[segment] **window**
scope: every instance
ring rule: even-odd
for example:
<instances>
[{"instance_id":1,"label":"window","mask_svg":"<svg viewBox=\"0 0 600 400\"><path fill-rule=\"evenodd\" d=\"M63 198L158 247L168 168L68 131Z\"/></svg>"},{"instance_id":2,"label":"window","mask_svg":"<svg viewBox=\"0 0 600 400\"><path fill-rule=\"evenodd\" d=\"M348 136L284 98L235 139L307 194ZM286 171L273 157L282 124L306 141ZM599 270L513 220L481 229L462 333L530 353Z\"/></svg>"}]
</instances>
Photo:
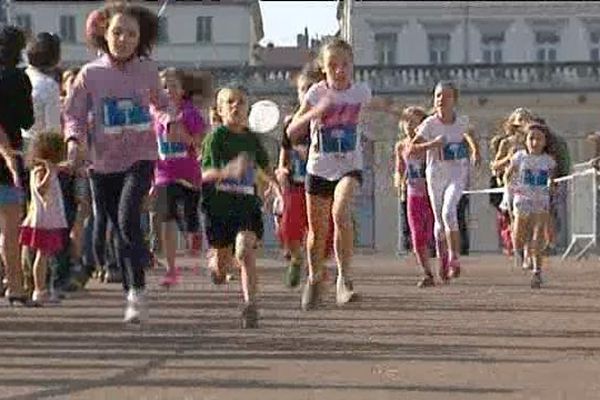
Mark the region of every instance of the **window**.
<instances>
[{"instance_id":1,"label":"window","mask_svg":"<svg viewBox=\"0 0 600 400\"><path fill-rule=\"evenodd\" d=\"M375 36L375 48L376 60L378 65L392 65L397 63L396 57L397 39L397 33L376 33Z\"/></svg>"},{"instance_id":2,"label":"window","mask_svg":"<svg viewBox=\"0 0 600 400\"><path fill-rule=\"evenodd\" d=\"M444 64L448 63L449 59L450 47L450 34L428 34L428 41L430 61L431 64Z\"/></svg>"},{"instance_id":3,"label":"window","mask_svg":"<svg viewBox=\"0 0 600 400\"><path fill-rule=\"evenodd\" d=\"M157 42L160 43L168 43L169 41L168 26L168 21L166 17L159 18L158 29Z\"/></svg>"},{"instance_id":4,"label":"window","mask_svg":"<svg viewBox=\"0 0 600 400\"><path fill-rule=\"evenodd\" d=\"M201 43L208 43L212 42L212 17L206 17L200 16L202 17L197 17L196 22L196 42Z\"/></svg>"},{"instance_id":5,"label":"window","mask_svg":"<svg viewBox=\"0 0 600 400\"><path fill-rule=\"evenodd\" d=\"M598 30L590 32L590 60L592 61L596 61L596 62L600 61L600 30Z\"/></svg>"},{"instance_id":6,"label":"window","mask_svg":"<svg viewBox=\"0 0 600 400\"><path fill-rule=\"evenodd\" d=\"M72 43L76 42L76 17L73 15L61 15L59 22L59 28L61 40L64 42L68 42Z\"/></svg>"},{"instance_id":7,"label":"window","mask_svg":"<svg viewBox=\"0 0 600 400\"><path fill-rule=\"evenodd\" d=\"M26 31L32 31L32 26L31 15L29 14L17 14L15 18L15 25L19 27Z\"/></svg>"},{"instance_id":8,"label":"window","mask_svg":"<svg viewBox=\"0 0 600 400\"><path fill-rule=\"evenodd\" d=\"M503 31L502 33L482 33L481 42L482 56L483 62L488 64L497 63L502 63L503 59L503 47L505 39Z\"/></svg>"},{"instance_id":9,"label":"window","mask_svg":"<svg viewBox=\"0 0 600 400\"><path fill-rule=\"evenodd\" d=\"M557 48L560 38L557 32L553 30L546 30L542 31L538 31L535 33L536 51L536 60L539 62L553 62L557 60Z\"/></svg>"}]
</instances>

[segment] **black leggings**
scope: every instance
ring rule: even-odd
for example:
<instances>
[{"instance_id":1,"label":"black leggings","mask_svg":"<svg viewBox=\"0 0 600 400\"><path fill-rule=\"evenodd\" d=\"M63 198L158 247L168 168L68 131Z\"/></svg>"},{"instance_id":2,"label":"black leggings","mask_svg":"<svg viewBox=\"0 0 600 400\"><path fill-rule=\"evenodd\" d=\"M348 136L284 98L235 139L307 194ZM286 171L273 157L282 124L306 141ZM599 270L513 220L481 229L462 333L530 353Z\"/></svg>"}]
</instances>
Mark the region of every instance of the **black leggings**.
<instances>
[{"instance_id":1,"label":"black leggings","mask_svg":"<svg viewBox=\"0 0 600 400\"><path fill-rule=\"evenodd\" d=\"M118 239L118 261L123 277L123 287L126 292L131 288L142 290L145 286L144 268L149 261L149 252L146 246L141 225L141 207L144 199L150 189L154 165L153 161L138 161L127 170L123 172L104 174L94 172L91 174L92 194L99 213L105 213L115 229Z\"/></svg>"}]
</instances>

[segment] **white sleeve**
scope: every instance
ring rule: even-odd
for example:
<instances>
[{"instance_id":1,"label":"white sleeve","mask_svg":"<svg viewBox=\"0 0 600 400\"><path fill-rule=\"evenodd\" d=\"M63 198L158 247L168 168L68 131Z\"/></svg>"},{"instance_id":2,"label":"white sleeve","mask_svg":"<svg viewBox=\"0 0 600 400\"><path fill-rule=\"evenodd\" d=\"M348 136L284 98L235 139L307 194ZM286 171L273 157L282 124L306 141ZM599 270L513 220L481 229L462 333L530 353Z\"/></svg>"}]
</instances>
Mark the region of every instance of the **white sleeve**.
<instances>
[{"instance_id":1,"label":"white sleeve","mask_svg":"<svg viewBox=\"0 0 600 400\"><path fill-rule=\"evenodd\" d=\"M320 99L320 86L318 83L314 83L309 89L305 95L306 100L311 106L315 106L317 104Z\"/></svg>"},{"instance_id":2,"label":"white sleeve","mask_svg":"<svg viewBox=\"0 0 600 400\"><path fill-rule=\"evenodd\" d=\"M512 164L516 167L519 167L523 160L523 158L526 154L527 153L523 150L518 150L513 156L511 160Z\"/></svg>"},{"instance_id":3,"label":"white sleeve","mask_svg":"<svg viewBox=\"0 0 600 400\"><path fill-rule=\"evenodd\" d=\"M416 135L420 135L427 140L432 139L431 118L426 118L416 129Z\"/></svg>"},{"instance_id":4,"label":"white sleeve","mask_svg":"<svg viewBox=\"0 0 600 400\"><path fill-rule=\"evenodd\" d=\"M365 104L369 103L372 99L372 92L370 86L365 82L360 82L359 84L361 96L361 104Z\"/></svg>"}]
</instances>

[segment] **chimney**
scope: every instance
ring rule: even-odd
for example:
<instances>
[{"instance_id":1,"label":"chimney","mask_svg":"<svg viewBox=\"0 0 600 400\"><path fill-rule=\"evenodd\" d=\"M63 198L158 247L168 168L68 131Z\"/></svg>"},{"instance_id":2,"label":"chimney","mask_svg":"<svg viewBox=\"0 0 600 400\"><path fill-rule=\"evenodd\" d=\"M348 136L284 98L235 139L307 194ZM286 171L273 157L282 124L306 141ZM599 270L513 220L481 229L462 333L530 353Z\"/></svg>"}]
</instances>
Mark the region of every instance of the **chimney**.
<instances>
[{"instance_id":1,"label":"chimney","mask_svg":"<svg viewBox=\"0 0 600 400\"><path fill-rule=\"evenodd\" d=\"M297 47L299 48L303 48L304 40L304 36L301 34L297 34Z\"/></svg>"}]
</instances>

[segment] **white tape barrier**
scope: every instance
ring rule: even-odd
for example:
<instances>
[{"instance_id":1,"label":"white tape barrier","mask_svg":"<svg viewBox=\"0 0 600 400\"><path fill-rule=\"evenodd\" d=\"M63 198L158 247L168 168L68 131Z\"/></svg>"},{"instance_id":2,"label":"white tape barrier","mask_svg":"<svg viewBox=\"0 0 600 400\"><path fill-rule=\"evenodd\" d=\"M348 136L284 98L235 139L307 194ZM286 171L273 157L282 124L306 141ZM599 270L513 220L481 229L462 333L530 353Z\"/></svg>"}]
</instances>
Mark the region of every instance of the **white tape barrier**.
<instances>
[{"instance_id":1,"label":"white tape barrier","mask_svg":"<svg viewBox=\"0 0 600 400\"><path fill-rule=\"evenodd\" d=\"M588 175L596 173L596 168L590 168L583 171L563 176L558 178L552 179L552 183L559 183L565 181L571 180L576 177ZM496 193L500 194L505 192L504 186L499 188L494 188L474 190L469 190L463 191L463 194L494 194ZM597 159L594 159L584 164L590 164Z\"/></svg>"}]
</instances>

